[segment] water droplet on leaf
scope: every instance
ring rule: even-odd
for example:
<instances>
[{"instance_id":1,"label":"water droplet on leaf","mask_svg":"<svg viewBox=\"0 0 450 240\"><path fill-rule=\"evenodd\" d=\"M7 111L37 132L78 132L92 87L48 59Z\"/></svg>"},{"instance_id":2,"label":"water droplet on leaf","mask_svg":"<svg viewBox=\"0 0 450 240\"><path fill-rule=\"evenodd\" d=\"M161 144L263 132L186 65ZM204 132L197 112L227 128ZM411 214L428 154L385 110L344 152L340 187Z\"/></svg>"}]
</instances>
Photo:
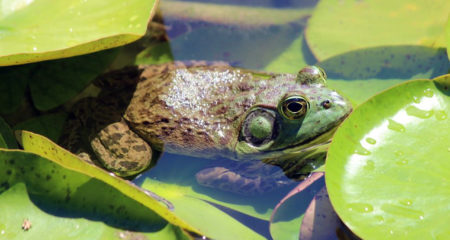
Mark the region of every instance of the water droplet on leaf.
<instances>
[{"instance_id":1,"label":"water droplet on leaf","mask_svg":"<svg viewBox=\"0 0 450 240\"><path fill-rule=\"evenodd\" d=\"M394 121L395 120L388 119L388 129L399 132L403 132L405 131L405 127L401 124Z\"/></svg>"}]
</instances>

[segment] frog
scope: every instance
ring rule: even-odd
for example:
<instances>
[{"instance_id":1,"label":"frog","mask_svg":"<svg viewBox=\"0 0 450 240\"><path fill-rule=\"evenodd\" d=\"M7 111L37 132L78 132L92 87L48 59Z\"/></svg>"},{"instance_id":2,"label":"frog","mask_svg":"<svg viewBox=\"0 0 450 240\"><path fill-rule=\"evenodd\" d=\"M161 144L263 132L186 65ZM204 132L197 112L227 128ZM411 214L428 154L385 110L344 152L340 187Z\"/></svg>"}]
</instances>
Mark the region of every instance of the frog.
<instances>
[{"instance_id":1,"label":"frog","mask_svg":"<svg viewBox=\"0 0 450 240\"><path fill-rule=\"evenodd\" d=\"M130 66L108 72L98 77L92 84L101 90L97 97L83 98L73 106L62 137L61 144L87 162L99 166L120 177L129 178L139 174L154 166L162 152L214 160L218 158L230 159L234 166L213 166L199 171L195 176L200 185L236 193L250 195L268 192L285 184L281 177L298 178L305 177L314 167L315 162L323 160L332 135L338 126L353 111L350 102L339 93L329 88L325 71L317 66L305 66L296 74L271 73L232 67L224 62L186 61L152 65Z\"/></svg>"}]
</instances>

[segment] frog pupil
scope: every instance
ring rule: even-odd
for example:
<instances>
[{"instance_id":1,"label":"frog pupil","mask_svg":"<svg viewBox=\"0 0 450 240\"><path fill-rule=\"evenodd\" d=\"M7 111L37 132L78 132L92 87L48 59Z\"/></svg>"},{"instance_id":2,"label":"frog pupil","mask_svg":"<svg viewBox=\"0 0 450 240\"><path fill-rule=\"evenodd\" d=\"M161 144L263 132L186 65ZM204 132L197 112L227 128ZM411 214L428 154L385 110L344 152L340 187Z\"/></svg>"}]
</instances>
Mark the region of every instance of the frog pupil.
<instances>
[{"instance_id":1,"label":"frog pupil","mask_svg":"<svg viewBox=\"0 0 450 240\"><path fill-rule=\"evenodd\" d=\"M294 113L296 113L302 110L303 106L298 102L290 102L289 104L288 102L287 109L290 111Z\"/></svg>"}]
</instances>

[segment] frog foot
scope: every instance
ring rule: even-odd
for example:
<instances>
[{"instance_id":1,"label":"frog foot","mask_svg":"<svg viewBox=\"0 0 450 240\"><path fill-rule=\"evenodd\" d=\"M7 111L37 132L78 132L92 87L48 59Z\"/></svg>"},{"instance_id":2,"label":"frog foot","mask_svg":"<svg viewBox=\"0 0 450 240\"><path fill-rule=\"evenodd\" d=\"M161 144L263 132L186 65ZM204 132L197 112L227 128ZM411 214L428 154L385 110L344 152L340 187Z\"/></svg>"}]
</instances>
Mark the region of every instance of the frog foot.
<instances>
[{"instance_id":1,"label":"frog foot","mask_svg":"<svg viewBox=\"0 0 450 240\"><path fill-rule=\"evenodd\" d=\"M237 172L225 167L214 167L201 170L196 175L197 182L201 185L226 191L248 196L260 195L277 189L290 184L294 182L283 175L283 179L269 175L250 176L246 176L246 174Z\"/></svg>"}]
</instances>

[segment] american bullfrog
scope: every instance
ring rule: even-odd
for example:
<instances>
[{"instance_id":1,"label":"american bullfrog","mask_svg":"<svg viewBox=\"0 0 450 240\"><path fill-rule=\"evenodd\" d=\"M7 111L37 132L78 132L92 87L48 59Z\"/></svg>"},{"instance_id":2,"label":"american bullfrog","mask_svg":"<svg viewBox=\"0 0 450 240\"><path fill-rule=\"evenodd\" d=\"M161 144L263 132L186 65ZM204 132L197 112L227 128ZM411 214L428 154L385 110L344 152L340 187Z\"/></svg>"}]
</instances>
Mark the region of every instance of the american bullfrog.
<instances>
[{"instance_id":1,"label":"american bullfrog","mask_svg":"<svg viewBox=\"0 0 450 240\"><path fill-rule=\"evenodd\" d=\"M211 159L223 157L242 163L237 171L226 167L213 167L200 171L196 176L199 183L229 191L245 193L265 192L283 184L265 173L262 177L254 172L263 172L264 163L280 166L288 176L299 176L312 170L302 170L310 163L319 158L323 158L326 147L334 130L351 111L351 104L336 92L327 88L325 72L320 67L306 66L296 74L276 74L233 68L221 62L210 62L193 61L156 65L127 67L104 74L95 81L95 85L103 89L97 98L84 98L75 105L62 140L64 145L84 159L93 162L122 177L135 175L147 169L163 151L178 154Z\"/></svg>"}]
</instances>

